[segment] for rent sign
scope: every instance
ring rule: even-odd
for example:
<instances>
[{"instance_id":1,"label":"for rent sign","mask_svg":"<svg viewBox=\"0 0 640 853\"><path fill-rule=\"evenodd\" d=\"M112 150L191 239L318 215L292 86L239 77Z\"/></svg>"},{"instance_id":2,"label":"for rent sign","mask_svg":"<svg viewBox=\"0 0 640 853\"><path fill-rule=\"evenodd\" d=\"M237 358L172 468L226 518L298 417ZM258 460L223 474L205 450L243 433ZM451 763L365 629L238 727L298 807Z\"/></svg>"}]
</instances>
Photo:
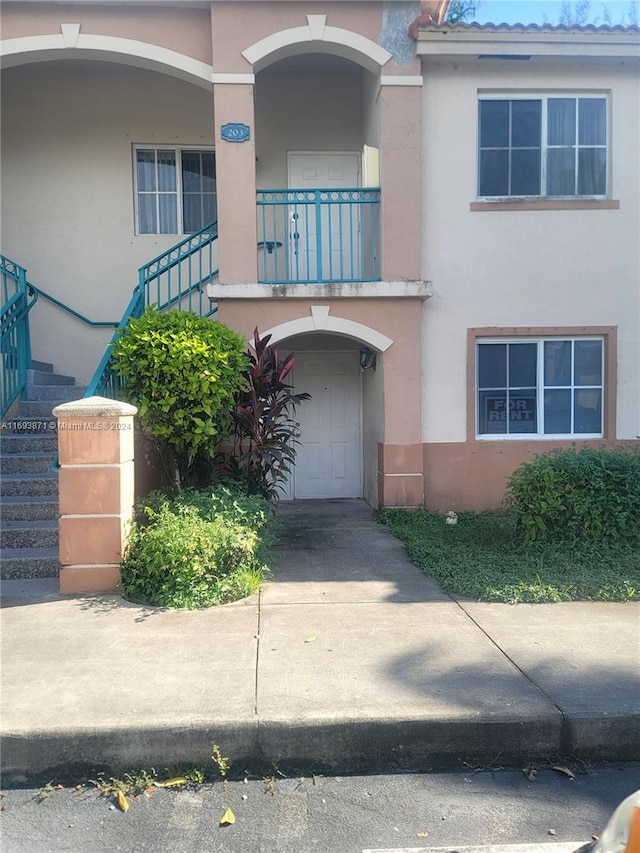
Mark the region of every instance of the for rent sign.
<instances>
[{"instance_id":1,"label":"for rent sign","mask_svg":"<svg viewBox=\"0 0 640 853\"><path fill-rule=\"evenodd\" d=\"M535 432L536 400L532 398L520 398L507 400L503 398L485 398L486 417L488 432L504 433L507 418L509 422L508 432Z\"/></svg>"}]
</instances>

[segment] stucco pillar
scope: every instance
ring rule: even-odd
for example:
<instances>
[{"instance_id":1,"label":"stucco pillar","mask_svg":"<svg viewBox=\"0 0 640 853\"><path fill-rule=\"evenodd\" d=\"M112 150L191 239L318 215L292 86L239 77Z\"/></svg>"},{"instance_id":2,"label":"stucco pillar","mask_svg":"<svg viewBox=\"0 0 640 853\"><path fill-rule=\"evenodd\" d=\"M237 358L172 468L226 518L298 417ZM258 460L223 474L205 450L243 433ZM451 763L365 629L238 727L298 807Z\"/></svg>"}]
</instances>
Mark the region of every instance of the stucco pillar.
<instances>
[{"instance_id":1,"label":"stucco pillar","mask_svg":"<svg viewBox=\"0 0 640 853\"><path fill-rule=\"evenodd\" d=\"M381 137L380 141L381 201L382 280L421 280L421 87L413 85L381 85Z\"/></svg>"},{"instance_id":2,"label":"stucco pillar","mask_svg":"<svg viewBox=\"0 0 640 853\"><path fill-rule=\"evenodd\" d=\"M421 342L422 322L421 300L407 299L389 306L387 310L395 316L394 344L384 352L384 441L378 444L378 502L380 506L421 506L424 502L424 471L422 441L422 347Z\"/></svg>"},{"instance_id":3,"label":"stucco pillar","mask_svg":"<svg viewBox=\"0 0 640 853\"><path fill-rule=\"evenodd\" d=\"M221 284L257 283L256 173L255 159L254 85L249 83L223 82L213 84L214 103L219 246L218 250L219 278ZM228 124L242 124L248 126L250 137L245 141L226 141L222 135L222 127Z\"/></svg>"},{"instance_id":4,"label":"stucco pillar","mask_svg":"<svg viewBox=\"0 0 640 853\"><path fill-rule=\"evenodd\" d=\"M99 397L92 397L58 405L52 410L58 421L59 487L59 518L60 593L116 591L120 575L120 564L123 556L133 512L134 496L134 416L138 410L132 405Z\"/></svg>"}]
</instances>

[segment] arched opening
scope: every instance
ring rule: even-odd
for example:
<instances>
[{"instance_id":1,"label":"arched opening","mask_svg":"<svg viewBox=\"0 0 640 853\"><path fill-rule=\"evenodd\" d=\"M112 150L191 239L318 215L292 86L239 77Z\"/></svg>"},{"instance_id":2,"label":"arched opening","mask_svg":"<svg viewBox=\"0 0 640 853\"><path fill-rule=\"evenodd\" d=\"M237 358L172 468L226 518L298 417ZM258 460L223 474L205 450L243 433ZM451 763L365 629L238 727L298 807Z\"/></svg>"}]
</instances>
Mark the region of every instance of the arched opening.
<instances>
[{"instance_id":1,"label":"arched opening","mask_svg":"<svg viewBox=\"0 0 640 853\"><path fill-rule=\"evenodd\" d=\"M259 71L273 63L303 52L327 53L348 59L375 73L379 73L381 68L391 59L391 54L385 49L365 36L340 27L326 26L327 15L307 15L307 25L279 31L262 39L243 51L243 55L253 66L255 71Z\"/></svg>"},{"instance_id":2,"label":"arched opening","mask_svg":"<svg viewBox=\"0 0 640 853\"><path fill-rule=\"evenodd\" d=\"M212 66L185 54L149 43L127 38L81 33L79 24L61 24L61 33L57 34L24 37L4 40L1 44L3 69L42 62L75 60L109 62L156 71L197 85L211 92Z\"/></svg>"},{"instance_id":3,"label":"arched opening","mask_svg":"<svg viewBox=\"0 0 640 853\"><path fill-rule=\"evenodd\" d=\"M70 51L65 59L60 51L51 50L57 61L16 64L2 72L2 252L28 269L29 280L69 306L96 321L119 321L137 282L137 268L179 241L189 228L201 227L187 221L186 199L186 173L193 161L210 163L214 154L214 120L211 90L168 74L135 66L125 61L118 63L81 58L85 53ZM74 376L82 383L88 382L113 332L86 326L42 299L31 315L32 358L54 363L59 372ZM152 162L165 184L144 183Z\"/></svg>"},{"instance_id":4,"label":"arched opening","mask_svg":"<svg viewBox=\"0 0 640 853\"><path fill-rule=\"evenodd\" d=\"M255 93L257 219L259 248L258 277L262 283L349 281L374 281L380 279L380 203L378 157L380 144L379 75L360 64L335 52L332 44L315 42L290 46L296 52L271 63L256 74Z\"/></svg>"},{"instance_id":5,"label":"arched opening","mask_svg":"<svg viewBox=\"0 0 640 853\"><path fill-rule=\"evenodd\" d=\"M280 339L279 347L296 355L292 381L296 391L311 393L311 400L302 403L295 413L301 429L295 467L285 497L290 499L343 498L364 498L374 507L378 501L377 476L377 448L383 437L384 422L383 399L384 358L382 352L372 349L360 340L326 331L315 331Z\"/></svg>"}]
</instances>

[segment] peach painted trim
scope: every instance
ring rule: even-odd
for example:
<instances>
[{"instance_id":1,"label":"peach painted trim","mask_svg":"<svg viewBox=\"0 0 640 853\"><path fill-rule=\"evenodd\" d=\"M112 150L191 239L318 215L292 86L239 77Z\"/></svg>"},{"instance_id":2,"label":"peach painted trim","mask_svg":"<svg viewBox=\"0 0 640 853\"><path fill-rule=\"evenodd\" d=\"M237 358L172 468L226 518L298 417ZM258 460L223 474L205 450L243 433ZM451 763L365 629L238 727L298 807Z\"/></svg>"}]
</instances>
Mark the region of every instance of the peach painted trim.
<instances>
[{"instance_id":1,"label":"peach painted trim","mask_svg":"<svg viewBox=\"0 0 640 853\"><path fill-rule=\"evenodd\" d=\"M604 343L604 419L602 440L616 440L617 368L617 326L570 326L550 327L531 327L488 327L468 328L467 333L467 441L478 442L476 435L476 366L475 362L476 342L479 338L516 337L551 337L602 336ZM573 436L568 440L573 441L580 439ZM536 440L529 435L528 440ZM550 440L541 436L540 440Z\"/></svg>"},{"instance_id":2,"label":"peach painted trim","mask_svg":"<svg viewBox=\"0 0 640 853\"><path fill-rule=\"evenodd\" d=\"M487 211L527 211L550 210L586 210L619 209L620 205L619 200L575 199L559 200L542 199L538 200L524 200L471 202L469 209L474 212Z\"/></svg>"}]
</instances>

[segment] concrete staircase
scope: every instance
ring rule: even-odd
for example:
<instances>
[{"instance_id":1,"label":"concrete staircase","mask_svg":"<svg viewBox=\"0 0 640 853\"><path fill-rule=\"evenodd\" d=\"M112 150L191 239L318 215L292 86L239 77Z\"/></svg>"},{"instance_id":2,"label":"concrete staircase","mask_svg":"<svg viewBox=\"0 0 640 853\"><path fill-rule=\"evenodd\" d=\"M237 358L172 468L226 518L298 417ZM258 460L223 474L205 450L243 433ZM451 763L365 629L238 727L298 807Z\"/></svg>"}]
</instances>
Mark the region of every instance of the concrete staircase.
<instances>
[{"instance_id":1,"label":"concrete staircase","mask_svg":"<svg viewBox=\"0 0 640 853\"><path fill-rule=\"evenodd\" d=\"M0 471L2 528L0 534L0 574L3 579L21 579L55 577L59 576L58 539L58 475L53 466L57 448L56 420L52 414L52 409L61 402L82 398L85 388L75 385L75 378L55 373L51 364L34 361L28 375L25 399L18 402L17 413L2 420Z\"/></svg>"}]
</instances>

